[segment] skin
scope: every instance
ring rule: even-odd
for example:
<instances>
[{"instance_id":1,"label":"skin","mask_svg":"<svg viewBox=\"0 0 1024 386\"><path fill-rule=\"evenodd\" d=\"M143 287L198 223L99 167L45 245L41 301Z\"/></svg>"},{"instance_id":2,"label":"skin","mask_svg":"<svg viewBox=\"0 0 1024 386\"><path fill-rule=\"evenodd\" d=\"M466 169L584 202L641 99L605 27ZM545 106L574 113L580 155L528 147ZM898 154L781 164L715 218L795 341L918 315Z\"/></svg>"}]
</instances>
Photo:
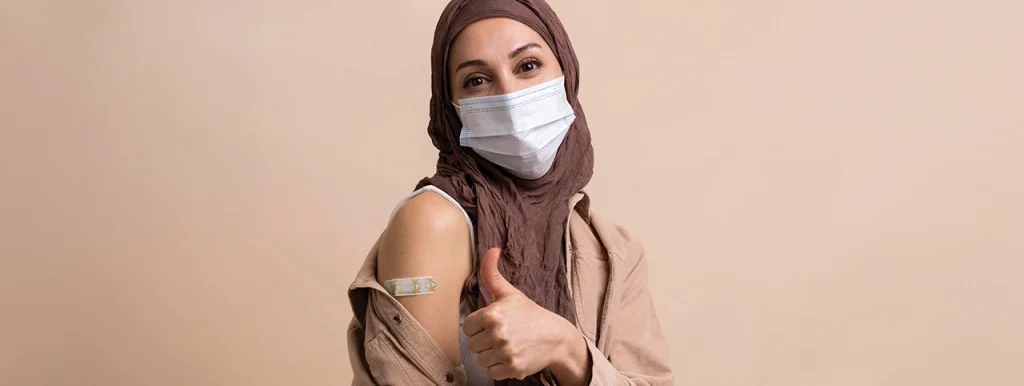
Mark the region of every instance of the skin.
<instances>
[{"instance_id":1,"label":"skin","mask_svg":"<svg viewBox=\"0 0 1024 386\"><path fill-rule=\"evenodd\" d=\"M460 332L469 336L469 347L492 379L520 379L548 368L562 385L584 385L590 376L591 361L585 339L572 323L536 304L504 279L497 268L501 250L493 247L480 261L479 283L493 295L494 301L468 316L459 332L459 306L462 286L472 269L468 227L461 212L439 195L429 192L412 198L397 212L383 235L378 255L378 279L382 283L393 278L433 275L438 283L436 293L424 296L398 297L399 301L427 331L445 354L456 365L461 363L459 347ZM471 23L454 40L449 53L449 85L453 101L457 103L461 99L511 93L562 76L562 71L554 54L542 37L526 25L510 19L490 18Z\"/></svg>"},{"instance_id":2,"label":"skin","mask_svg":"<svg viewBox=\"0 0 1024 386\"><path fill-rule=\"evenodd\" d=\"M464 322L463 332L470 337L469 349L478 354L477 359L488 371L488 375L493 379L523 378L547 368L551 370L560 385L584 385L589 378L590 360L587 346L583 337L571 323L535 303L509 283L499 272L500 248L491 248L482 260L479 277L481 284L487 288L494 297L494 302L469 315Z\"/></svg>"},{"instance_id":3,"label":"skin","mask_svg":"<svg viewBox=\"0 0 1024 386\"><path fill-rule=\"evenodd\" d=\"M425 276L433 276L438 284L433 294L427 295L398 297L397 299L428 333L452 363L457 365L461 363L460 352L459 309L462 285L472 271L469 234L470 230L460 210L437 193L426 192L411 199L397 211L382 235L378 251L377 278L382 285L389 279Z\"/></svg>"},{"instance_id":4,"label":"skin","mask_svg":"<svg viewBox=\"0 0 1024 386\"><path fill-rule=\"evenodd\" d=\"M464 28L452 43L449 53L448 69L449 87L453 101L457 103L460 99L505 94L516 91L560 77L563 73L556 57L542 37L526 25L510 19L500 18L491 18L475 22Z\"/></svg>"}]
</instances>

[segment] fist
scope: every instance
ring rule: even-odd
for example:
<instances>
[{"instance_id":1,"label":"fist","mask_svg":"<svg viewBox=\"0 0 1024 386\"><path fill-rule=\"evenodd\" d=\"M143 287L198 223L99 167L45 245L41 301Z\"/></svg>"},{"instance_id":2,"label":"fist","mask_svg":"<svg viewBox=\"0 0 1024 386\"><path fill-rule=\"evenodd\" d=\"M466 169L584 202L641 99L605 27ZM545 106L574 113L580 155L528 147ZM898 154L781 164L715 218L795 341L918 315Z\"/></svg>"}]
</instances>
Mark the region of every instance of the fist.
<instances>
[{"instance_id":1,"label":"fist","mask_svg":"<svg viewBox=\"0 0 1024 386\"><path fill-rule=\"evenodd\" d=\"M463 323L463 331L469 338L468 346L471 351L477 354L477 361L486 368L490 378L497 380L513 378L521 380L530 375L534 374L568 359L570 347L578 341L579 334L573 325L563 318L539 306L508 282L498 270L501 249L491 248L480 263L479 281L493 296L493 303L469 315Z\"/></svg>"}]
</instances>

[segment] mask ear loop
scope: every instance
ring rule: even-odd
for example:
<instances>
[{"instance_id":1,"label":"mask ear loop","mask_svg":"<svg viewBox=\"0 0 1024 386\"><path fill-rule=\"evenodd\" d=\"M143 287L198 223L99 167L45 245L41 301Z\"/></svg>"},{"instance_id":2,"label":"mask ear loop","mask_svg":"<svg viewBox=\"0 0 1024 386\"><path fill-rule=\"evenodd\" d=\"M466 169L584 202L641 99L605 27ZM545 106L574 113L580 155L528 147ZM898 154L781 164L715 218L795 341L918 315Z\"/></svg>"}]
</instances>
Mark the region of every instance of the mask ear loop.
<instances>
[{"instance_id":1,"label":"mask ear loop","mask_svg":"<svg viewBox=\"0 0 1024 386\"><path fill-rule=\"evenodd\" d=\"M464 147L468 146L468 129L464 127L460 131L459 136L459 140L460 146ZM458 114L461 120L461 106L453 101L449 101L456 109L457 116Z\"/></svg>"},{"instance_id":2,"label":"mask ear loop","mask_svg":"<svg viewBox=\"0 0 1024 386\"><path fill-rule=\"evenodd\" d=\"M451 104L455 107L456 111L456 115L458 115L461 119L461 106L455 102L454 101L450 101Z\"/></svg>"}]
</instances>

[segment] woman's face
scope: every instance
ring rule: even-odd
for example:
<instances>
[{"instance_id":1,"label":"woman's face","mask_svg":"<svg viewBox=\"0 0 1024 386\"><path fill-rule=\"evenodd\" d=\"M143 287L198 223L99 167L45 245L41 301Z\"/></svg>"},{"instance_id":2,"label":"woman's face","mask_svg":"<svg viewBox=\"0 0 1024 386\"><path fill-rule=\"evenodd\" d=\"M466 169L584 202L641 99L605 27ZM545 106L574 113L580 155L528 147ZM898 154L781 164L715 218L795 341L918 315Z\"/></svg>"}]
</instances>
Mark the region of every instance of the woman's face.
<instances>
[{"instance_id":1,"label":"woman's face","mask_svg":"<svg viewBox=\"0 0 1024 386\"><path fill-rule=\"evenodd\" d=\"M562 76L562 70L554 54L543 38L531 28L517 21L505 18L490 18L477 21L464 28L454 40L449 52L449 84L453 102L457 102L461 99L506 94L527 88Z\"/></svg>"}]
</instances>

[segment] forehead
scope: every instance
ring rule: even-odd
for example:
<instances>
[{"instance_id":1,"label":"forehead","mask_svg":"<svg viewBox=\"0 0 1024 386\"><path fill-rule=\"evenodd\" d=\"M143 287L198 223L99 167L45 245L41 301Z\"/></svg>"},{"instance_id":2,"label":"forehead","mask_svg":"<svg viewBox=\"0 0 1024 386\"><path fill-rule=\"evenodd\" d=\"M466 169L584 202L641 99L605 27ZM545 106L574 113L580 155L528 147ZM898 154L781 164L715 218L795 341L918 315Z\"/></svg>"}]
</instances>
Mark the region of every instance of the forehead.
<instances>
[{"instance_id":1,"label":"forehead","mask_svg":"<svg viewBox=\"0 0 1024 386\"><path fill-rule=\"evenodd\" d=\"M548 45L538 33L528 26L518 21L506 18L487 18L472 23L467 26L457 35L449 50L450 62L455 62L460 59L482 59L486 57L498 56L503 57L513 50L527 43L536 43L546 50L550 51Z\"/></svg>"}]
</instances>

